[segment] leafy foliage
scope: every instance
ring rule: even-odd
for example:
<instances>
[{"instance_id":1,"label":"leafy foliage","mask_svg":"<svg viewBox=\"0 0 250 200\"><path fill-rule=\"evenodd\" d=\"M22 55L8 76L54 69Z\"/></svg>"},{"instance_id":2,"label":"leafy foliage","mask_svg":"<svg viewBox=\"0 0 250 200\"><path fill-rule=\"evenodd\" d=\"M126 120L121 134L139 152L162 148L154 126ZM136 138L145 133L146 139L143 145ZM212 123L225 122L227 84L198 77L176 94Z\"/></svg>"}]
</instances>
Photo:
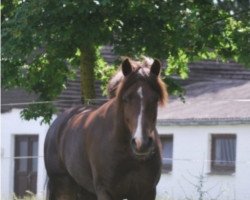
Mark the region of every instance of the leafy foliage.
<instances>
[{"instance_id":1,"label":"leafy foliage","mask_svg":"<svg viewBox=\"0 0 250 200\"><path fill-rule=\"evenodd\" d=\"M107 83L107 78L112 72L106 69L105 64L100 60L100 56L93 56L92 60L82 62L83 55L89 55L88 49L95 49L102 45L109 44L115 46L115 52L121 55L136 57L143 55L167 60L169 68L165 71L168 76L174 74L184 78L188 78L188 62L203 59L216 59L225 60L232 59L250 67L250 48L249 37L250 33L249 18L249 1L241 0L161 0L144 0L140 1L132 0L125 1L113 0L90 0L82 1L78 0L46 1L3 0L1 5L2 15L2 87L7 88L20 87L39 95L38 101L54 101L64 88L68 78L72 78L79 67L87 63L83 71L89 78L85 85L93 85L93 67L100 66L96 70L96 77ZM24 118L43 116L48 122L54 111L49 104L45 104L43 108L32 106L23 112Z\"/></svg>"},{"instance_id":2,"label":"leafy foliage","mask_svg":"<svg viewBox=\"0 0 250 200\"><path fill-rule=\"evenodd\" d=\"M108 65L102 57L100 53L100 49L98 49L96 55L97 53L97 60L95 70L95 77L102 82L102 84L101 88L103 92L103 95L108 95L107 86L110 79L113 76L117 69L115 66L116 65Z\"/></svg>"},{"instance_id":3,"label":"leafy foliage","mask_svg":"<svg viewBox=\"0 0 250 200\"><path fill-rule=\"evenodd\" d=\"M120 21L124 23L116 30L119 34L115 41L115 46L119 52L132 55L140 53L160 58L170 58L173 65L173 60L180 60L182 65L188 61L193 61L205 57L208 59L232 59L232 58L249 66L249 60L240 59L236 55L243 55L243 51L238 51L243 48L239 40L243 35L245 43L249 37L249 22L245 20L250 17L245 15L247 10L249 13L249 3L243 7L231 5L232 6L226 9L219 4L208 0L204 1L192 0L180 1L130 1L122 3L123 9L120 9ZM184 53L187 59L183 60ZM170 68L175 68L172 64ZM244 52L247 53L246 47ZM235 14L231 14L234 10ZM128 43L131 45L123 45ZM247 47L249 50L249 42ZM235 38L234 34L238 35Z\"/></svg>"}]
</instances>

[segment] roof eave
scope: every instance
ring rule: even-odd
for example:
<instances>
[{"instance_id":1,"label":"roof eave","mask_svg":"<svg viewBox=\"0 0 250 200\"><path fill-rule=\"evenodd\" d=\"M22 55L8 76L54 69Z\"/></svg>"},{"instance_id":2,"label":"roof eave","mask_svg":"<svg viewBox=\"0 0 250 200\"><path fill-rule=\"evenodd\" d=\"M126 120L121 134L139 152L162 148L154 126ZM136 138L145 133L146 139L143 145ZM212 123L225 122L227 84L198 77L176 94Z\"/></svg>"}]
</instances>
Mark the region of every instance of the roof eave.
<instances>
[{"instance_id":1,"label":"roof eave","mask_svg":"<svg viewBox=\"0 0 250 200\"><path fill-rule=\"evenodd\" d=\"M202 118L200 119L158 119L157 122L157 126L209 126L226 125L249 125L250 123L250 118Z\"/></svg>"}]
</instances>

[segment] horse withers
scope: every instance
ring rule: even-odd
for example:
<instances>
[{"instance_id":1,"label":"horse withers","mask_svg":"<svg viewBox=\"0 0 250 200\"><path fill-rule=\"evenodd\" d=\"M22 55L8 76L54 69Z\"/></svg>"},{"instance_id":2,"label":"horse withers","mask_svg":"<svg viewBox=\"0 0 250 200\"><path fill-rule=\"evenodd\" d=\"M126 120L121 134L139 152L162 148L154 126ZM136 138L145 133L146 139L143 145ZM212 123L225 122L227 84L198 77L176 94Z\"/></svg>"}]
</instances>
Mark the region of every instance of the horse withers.
<instances>
[{"instance_id":1,"label":"horse withers","mask_svg":"<svg viewBox=\"0 0 250 200\"><path fill-rule=\"evenodd\" d=\"M124 199L133 200L154 200L156 195L156 186L160 178L161 170L160 142L156 128L157 108L159 104L164 104L167 98L166 88L159 76L161 65L159 61L155 60L150 64L147 62L137 62L127 59L122 62L120 77L115 87L115 95L111 99L101 106L97 108L93 108L89 107L85 108L77 107L66 111L55 120L48 131L45 142L45 164L48 176L48 185L47 198L50 200L74 200L78 199L89 200L120 200Z\"/></svg>"}]
</instances>

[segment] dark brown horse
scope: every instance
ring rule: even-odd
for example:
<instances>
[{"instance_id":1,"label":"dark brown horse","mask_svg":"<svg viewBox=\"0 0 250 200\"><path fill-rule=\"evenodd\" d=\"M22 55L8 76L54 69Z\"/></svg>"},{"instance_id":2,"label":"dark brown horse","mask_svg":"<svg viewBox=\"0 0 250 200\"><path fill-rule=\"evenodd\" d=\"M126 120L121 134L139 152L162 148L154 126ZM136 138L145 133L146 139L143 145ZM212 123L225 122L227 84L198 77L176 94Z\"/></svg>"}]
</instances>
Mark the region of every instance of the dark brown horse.
<instances>
[{"instance_id":1,"label":"dark brown horse","mask_svg":"<svg viewBox=\"0 0 250 200\"><path fill-rule=\"evenodd\" d=\"M49 180L48 185L48 199L53 200L73 200L77 199L90 200L120 200L124 199L133 200L154 200L156 193L156 186L159 180L161 172L161 166L160 143L156 128L157 108L159 103L164 105L167 95L165 86L159 77L161 65L157 59L153 61L152 66L148 67L143 63L134 62L127 59L122 62L122 72L123 76L120 80L115 89L116 93L113 98L99 108L74 108L65 112L56 119L48 131L45 143L45 164Z\"/></svg>"}]
</instances>

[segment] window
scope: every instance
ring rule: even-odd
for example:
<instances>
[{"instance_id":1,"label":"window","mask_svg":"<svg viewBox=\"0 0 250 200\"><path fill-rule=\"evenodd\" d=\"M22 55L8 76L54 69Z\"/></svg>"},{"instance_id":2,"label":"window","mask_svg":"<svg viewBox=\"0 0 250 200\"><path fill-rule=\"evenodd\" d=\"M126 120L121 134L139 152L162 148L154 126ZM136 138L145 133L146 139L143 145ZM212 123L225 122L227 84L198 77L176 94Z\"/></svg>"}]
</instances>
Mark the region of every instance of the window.
<instances>
[{"instance_id":1,"label":"window","mask_svg":"<svg viewBox=\"0 0 250 200\"><path fill-rule=\"evenodd\" d=\"M14 190L15 194L19 197L23 197L25 195L26 191L30 191L36 194L37 179L38 157L37 159L38 153L38 136L36 135L21 135L19 136L15 136L15 169Z\"/></svg>"},{"instance_id":2,"label":"window","mask_svg":"<svg viewBox=\"0 0 250 200\"><path fill-rule=\"evenodd\" d=\"M172 171L172 166L173 150L173 135L166 135L161 137L162 147L162 152L163 172L167 172Z\"/></svg>"},{"instance_id":3,"label":"window","mask_svg":"<svg viewBox=\"0 0 250 200\"><path fill-rule=\"evenodd\" d=\"M211 170L214 172L234 172L235 170L236 150L236 135L230 134L215 134L213 135L212 136L212 151L211 156L212 154L211 161L212 159L211 166Z\"/></svg>"}]
</instances>

